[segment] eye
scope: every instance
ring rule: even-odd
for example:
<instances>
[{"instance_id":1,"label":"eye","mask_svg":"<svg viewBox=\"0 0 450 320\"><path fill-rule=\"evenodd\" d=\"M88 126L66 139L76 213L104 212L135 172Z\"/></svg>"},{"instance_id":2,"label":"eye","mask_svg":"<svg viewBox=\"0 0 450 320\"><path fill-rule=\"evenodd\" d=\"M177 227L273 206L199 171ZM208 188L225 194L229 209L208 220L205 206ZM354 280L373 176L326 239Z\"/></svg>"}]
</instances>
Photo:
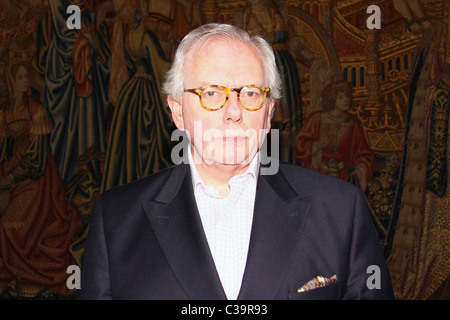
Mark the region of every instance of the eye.
<instances>
[{"instance_id":1,"label":"eye","mask_svg":"<svg viewBox=\"0 0 450 320\"><path fill-rule=\"evenodd\" d=\"M253 98L251 99L258 98L262 94L261 90L257 88L246 88L248 89L244 89L241 93L242 94L244 98Z\"/></svg>"},{"instance_id":2,"label":"eye","mask_svg":"<svg viewBox=\"0 0 450 320\"><path fill-rule=\"evenodd\" d=\"M217 91L209 90L210 91L205 91L203 94L204 96L209 98L214 97L218 95L218 92Z\"/></svg>"},{"instance_id":3,"label":"eye","mask_svg":"<svg viewBox=\"0 0 450 320\"><path fill-rule=\"evenodd\" d=\"M209 88L205 88L202 94L202 97L209 100L214 99L214 100L221 99L226 96L226 92L219 87L207 87Z\"/></svg>"}]
</instances>

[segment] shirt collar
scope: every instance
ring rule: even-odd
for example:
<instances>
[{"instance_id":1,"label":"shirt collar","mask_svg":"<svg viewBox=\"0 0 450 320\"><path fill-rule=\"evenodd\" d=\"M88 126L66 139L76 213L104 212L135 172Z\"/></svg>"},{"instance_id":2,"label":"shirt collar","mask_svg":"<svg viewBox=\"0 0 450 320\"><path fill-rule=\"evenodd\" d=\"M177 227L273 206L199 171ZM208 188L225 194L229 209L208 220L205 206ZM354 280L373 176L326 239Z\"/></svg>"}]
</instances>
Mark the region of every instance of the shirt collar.
<instances>
[{"instance_id":1,"label":"shirt collar","mask_svg":"<svg viewBox=\"0 0 450 320\"><path fill-rule=\"evenodd\" d=\"M245 173L237 175L232 177L229 181L235 180L239 180L249 178L256 180L259 172L260 162L259 160L260 154L259 150L255 155ZM205 185L200 176L194 163L192 154L191 149L191 145L189 142L188 149L188 159L191 172L192 180L193 187L195 191L198 186L200 186L204 189L212 187Z\"/></svg>"}]
</instances>

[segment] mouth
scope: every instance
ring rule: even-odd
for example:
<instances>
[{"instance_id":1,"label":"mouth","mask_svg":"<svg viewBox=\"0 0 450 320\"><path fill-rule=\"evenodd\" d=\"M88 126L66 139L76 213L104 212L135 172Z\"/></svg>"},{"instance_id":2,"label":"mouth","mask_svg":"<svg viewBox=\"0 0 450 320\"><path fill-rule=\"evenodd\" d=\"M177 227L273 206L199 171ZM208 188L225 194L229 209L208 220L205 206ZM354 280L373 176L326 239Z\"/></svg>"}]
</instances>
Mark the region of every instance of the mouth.
<instances>
[{"instance_id":1,"label":"mouth","mask_svg":"<svg viewBox=\"0 0 450 320\"><path fill-rule=\"evenodd\" d=\"M238 144L243 142L248 138L244 136L227 136L222 138L223 143L231 143Z\"/></svg>"}]
</instances>

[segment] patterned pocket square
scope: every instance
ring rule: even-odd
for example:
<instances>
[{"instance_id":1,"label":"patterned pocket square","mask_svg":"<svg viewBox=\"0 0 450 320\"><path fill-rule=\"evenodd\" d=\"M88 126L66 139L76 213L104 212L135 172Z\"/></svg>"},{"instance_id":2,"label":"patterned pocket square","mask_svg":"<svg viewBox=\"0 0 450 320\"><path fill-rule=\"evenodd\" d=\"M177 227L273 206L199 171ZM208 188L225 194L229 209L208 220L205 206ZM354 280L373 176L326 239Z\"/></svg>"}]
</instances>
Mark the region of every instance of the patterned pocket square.
<instances>
[{"instance_id":1,"label":"patterned pocket square","mask_svg":"<svg viewBox=\"0 0 450 320\"><path fill-rule=\"evenodd\" d=\"M334 275L332 277L328 278L322 276L318 276L313 279L309 281L296 291L298 292L302 292L318 288L323 287L329 284L337 281L337 277L338 276Z\"/></svg>"}]
</instances>

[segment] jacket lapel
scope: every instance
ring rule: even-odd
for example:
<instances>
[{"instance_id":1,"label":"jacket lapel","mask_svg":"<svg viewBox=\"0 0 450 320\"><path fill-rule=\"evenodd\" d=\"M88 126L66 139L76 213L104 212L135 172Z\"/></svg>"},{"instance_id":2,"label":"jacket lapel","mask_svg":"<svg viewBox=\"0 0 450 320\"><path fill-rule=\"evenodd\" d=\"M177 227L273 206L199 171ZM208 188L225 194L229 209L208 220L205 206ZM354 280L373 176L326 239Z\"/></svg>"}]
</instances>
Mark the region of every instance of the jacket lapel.
<instances>
[{"instance_id":1,"label":"jacket lapel","mask_svg":"<svg viewBox=\"0 0 450 320\"><path fill-rule=\"evenodd\" d=\"M156 198L142 204L160 245L172 270L189 299L227 299L216 270L206 239L195 201L188 165L176 165L162 190Z\"/></svg>"},{"instance_id":2,"label":"jacket lapel","mask_svg":"<svg viewBox=\"0 0 450 320\"><path fill-rule=\"evenodd\" d=\"M252 228L246 267L240 293L237 299L248 300L258 299L263 300L275 298L290 264L292 256L297 248L310 205L310 197L302 198L294 191L280 169L276 175L259 176L256 195Z\"/></svg>"}]
</instances>

